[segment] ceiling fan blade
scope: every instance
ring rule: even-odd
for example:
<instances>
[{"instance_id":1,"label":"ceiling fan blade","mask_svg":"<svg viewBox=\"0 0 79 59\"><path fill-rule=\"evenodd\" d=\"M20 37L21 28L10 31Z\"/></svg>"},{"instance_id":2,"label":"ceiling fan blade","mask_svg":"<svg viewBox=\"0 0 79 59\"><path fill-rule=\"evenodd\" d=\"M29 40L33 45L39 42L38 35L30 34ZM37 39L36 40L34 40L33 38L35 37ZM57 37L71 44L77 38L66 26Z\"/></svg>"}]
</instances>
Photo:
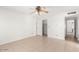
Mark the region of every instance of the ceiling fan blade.
<instances>
[{"instance_id":1,"label":"ceiling fan blade","mask_svg":"<svg viewBox=\"0 0 79 59\"><path fill-rule=\"evenodd\" d=\"M36 6L33 10L32 8L33 12L32 10L31 14L34 13L39 15L43 13L48 13L48 12L47 8L38 6Z\"/></svg>"},{"instance_id":2,"label":"ceiling fan blade","mask_svg":"<svg viewBox=\"0 0 79 59\"><path fill-rule=\"evenodd\" d=\"M39 11L42 12L48 13L48 11L42 10Z\"/></svg>"}]
</instances>

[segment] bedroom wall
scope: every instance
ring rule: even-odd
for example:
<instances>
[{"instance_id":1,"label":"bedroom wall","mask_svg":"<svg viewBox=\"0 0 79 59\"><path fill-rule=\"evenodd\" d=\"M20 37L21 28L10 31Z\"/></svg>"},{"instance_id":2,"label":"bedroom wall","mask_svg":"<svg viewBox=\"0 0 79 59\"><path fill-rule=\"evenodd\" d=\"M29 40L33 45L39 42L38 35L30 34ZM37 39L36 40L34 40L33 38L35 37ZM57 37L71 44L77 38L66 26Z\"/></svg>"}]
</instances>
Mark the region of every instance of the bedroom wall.
<instances>
[{"instance_id":1,"label":"bedroom wall","mask_svg":"<svg viewBox=\"0 0 79 59\"><path fill-rule=\"evenodd\" d=\"M35 21L32 15L28 14L24 14L17 12L12 11L7 9L1 8L0 9L0 44L2 44L14 41L18 40L31 36L35 35Z\"/></svg>"},{"instance_id":2,"label":"bedroom wall","mask_svg":"<svg viewBox=\"0 0 79 59\"><path fill-rule=\"evenodd\" d=\"M65 13L63 12L58 13L54 14L53 14L52 10L51 13L45 14L47 15L42 15L37 17L38 21L38 35L42 35L42 27L41 23L42 25L42 20L46 20L45 19L47 20L47 24L48 28L47 29L48 37L55 38L63 40L65 40Z\"/></svg>"},{"instance_id":3,"label":"bedroom wall","mask_svg":"<svg viewBox=\"0 0 79 59\"><path fill-rule=\"evenodd\" d=\"M48 19L48 37L56 38L64 40L65 34L65 15L63 11L62 13L58 13L54 15L49 15L50 17Z\"/></svg>"}]
</instances>

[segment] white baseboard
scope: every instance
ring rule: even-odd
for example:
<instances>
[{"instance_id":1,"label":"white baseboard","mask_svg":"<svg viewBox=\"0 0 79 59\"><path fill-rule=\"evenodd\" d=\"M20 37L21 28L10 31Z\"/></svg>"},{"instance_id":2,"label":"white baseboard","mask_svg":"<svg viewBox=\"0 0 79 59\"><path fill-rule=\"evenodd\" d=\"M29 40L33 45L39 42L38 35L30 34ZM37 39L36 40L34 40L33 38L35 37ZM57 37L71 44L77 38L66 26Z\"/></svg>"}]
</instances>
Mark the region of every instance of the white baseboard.
<instances>
[{"instance_id":1,"label":"white baseboard","mask_svg":"<svg viewBox=\"0 0 79 59\"><path fill-rule=\"evenodd\" d=\"M28 35L21 37L20 37L17 39L9 40L4 42L0 42L0 46L1 45L9 43L20 40L22 40L22 39L34 36L37 36L34 34L30 34L32 35ZM64 37L54 36L47 36L50 38L54 38L64 40L66 39ZM40 36L41 36L41 35L40 34Z\"/></svg>"},{"instance_id":2,"label":"white baseboard","mask_svg":"<svg viewBox=\"0 0 79 59\"><path fill-rule=\"evenodd\" d=\"M36 35L34 34L26 36L23 37L20 37L17 39L7 41L3 42L0 42L0 46L1 45L9 43L20 40L22 40L22 39L34 36Z\"/></svg>"},{"instance_id":3,"label":"white baseboard","mask_svg":"<svg viewBox=\"0 0 79 59\"><path fill-rule=\"evenodd\" d=\"M64 37L56 36L49 36L47 37L59 39L61 40L65 40L65 38Z\"/></svg>"}]
</instances>

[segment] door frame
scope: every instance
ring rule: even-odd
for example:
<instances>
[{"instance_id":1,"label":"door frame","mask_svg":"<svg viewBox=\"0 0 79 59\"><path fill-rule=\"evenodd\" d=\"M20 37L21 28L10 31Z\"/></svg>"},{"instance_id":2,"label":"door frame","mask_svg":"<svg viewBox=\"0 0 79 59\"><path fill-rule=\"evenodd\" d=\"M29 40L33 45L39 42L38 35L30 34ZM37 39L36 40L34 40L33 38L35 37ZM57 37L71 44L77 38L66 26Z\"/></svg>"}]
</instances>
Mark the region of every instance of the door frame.
<instances>
[{"instance_id":1,"label":"door frame","mask_svg":"<svg viewBox=\"0 0 79 59\"><path fill-rule=\"evenodd\" d=\"M77 33L77 17L65 17L65 39L67 36L67 21L70 20L74 20L74 28L75 26L74 31L75 29L74 34L74 38L77 38L76 34L77 35L76 31Z\"/></svg>"}]
</instances>

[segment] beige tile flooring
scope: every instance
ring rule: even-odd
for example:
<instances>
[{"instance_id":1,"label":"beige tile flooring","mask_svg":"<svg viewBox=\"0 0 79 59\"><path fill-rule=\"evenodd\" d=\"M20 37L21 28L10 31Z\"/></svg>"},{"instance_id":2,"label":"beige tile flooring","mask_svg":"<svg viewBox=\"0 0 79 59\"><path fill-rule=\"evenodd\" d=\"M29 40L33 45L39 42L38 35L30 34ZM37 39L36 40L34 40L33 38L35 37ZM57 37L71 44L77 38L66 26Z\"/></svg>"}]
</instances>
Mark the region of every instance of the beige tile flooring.
<instances>
[{"instance_id":1,"label":"beige tile flooring","mask_svg":"<svg viewBox=\"0 0 79 59\"><path fill-rule=\"evenodd\" d=\"M50 38L39 36L33 36L35 37L26 38L22 40L17 41L6 44L2 45L0 45L0 52L75 52L79 51L79 44L74 42L63 40L58 39Z\"/></svg>"}]
</instances>

